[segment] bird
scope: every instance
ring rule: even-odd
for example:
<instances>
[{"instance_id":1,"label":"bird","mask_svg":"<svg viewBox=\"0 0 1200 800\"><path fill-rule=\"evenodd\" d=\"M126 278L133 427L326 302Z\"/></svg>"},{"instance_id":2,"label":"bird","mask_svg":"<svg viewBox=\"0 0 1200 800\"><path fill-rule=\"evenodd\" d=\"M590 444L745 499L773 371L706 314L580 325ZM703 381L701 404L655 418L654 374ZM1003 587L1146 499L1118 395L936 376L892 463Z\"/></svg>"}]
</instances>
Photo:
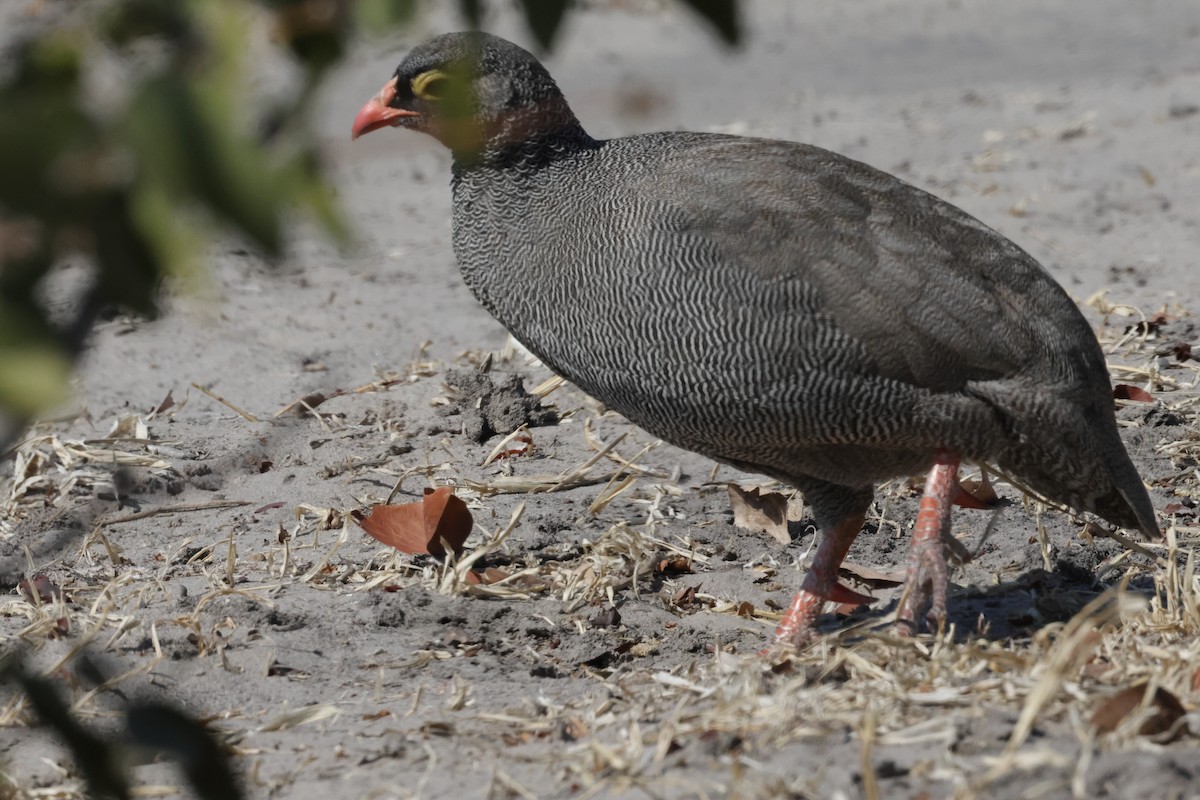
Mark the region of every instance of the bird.
<instances>
[{"instance_id":1,"label":"bird","mask_svg":"<svg viewBox=\"0 0 1200 800\"><path fill-rule=\"evenodd\" d=\"M907 636L945 623L951 504L962 494L957 475L962 461L992 466L1035 495L1152 538L1162 535L1147 491L1120 438L1106 362L1093 330L1066 291L1023 248L955 206L882 170L810 144L714 133L672 131L601 140L588 135L549 72L532 53L502 38L480 31L443 34L410 49L381 91L364 105L352 122L352 139L388 126L431 134L451 151L452 246L464 281L484 308L549 368L656 437L726 464L792 485L804 496L821 537L813 561L771 641L783 649L812 643L825 603L870 600L838 582L838 569L863 525L879 482L928 472L913 531L895 630Z\"/></svg>"}]
</instances>

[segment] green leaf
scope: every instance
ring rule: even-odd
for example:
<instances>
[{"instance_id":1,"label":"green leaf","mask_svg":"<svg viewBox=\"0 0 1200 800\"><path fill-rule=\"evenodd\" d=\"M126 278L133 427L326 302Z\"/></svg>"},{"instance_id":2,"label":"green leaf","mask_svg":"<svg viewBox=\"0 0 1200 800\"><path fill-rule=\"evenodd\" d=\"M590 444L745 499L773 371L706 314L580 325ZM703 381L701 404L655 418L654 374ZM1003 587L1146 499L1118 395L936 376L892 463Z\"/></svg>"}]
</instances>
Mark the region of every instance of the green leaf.
<instances>
[{"instance_id":1,"label":"green leaf","mask_svg":"<svg viewBox=\"0 0 1200 800\"><path fill-rule=\"evenodd\" d=\"M47 678L31 673L15 658L9 657L0 667L0 680L15 683L23 690L24 702L34 710L41 725L50 728L76 759L89 796L125 800L131 796L129 782L117 751L107 739L82 726L72 713L59 688Z\"/></svg>"},{"instance_id":2,"label":"green leaf","mask_svg":"<svg viewBox=\"0 0 1200 800\"><path fill-rule=\"evenodd\" d=\"M115 4L106 4L98 20L100 33L116 46L127 46L137 40L152 37L167 39L175 46L185 46L195 35L194 25L186 4L177 0L124 0Z\"/></svg>"},{"instance_id":3,"label":"green leaf","mask_svg":"<svg viewBox=\"0 0 1200 800\"><path fill-rule=\"evenodd\" d=\"M145 181L135 188L131 200L130 214L135 228L152 251L159 264L157 272L164 275L169 274L179 279L184 286L197 289L204 284L200 258L205 250L200 220L196 219L190 209L177 207L163 187L152 181Z\"/></svg>"},{"instance_id":4,"label":"green leaf","mask_svg":"<svg viewBox=\"0 0 1200 800\"><path fill-rule=\"evenodd\" d=\"M10 214L26 213L45 219L77 219L78 197L86 190L87 170L77 168L87 163L98 147L96 127L80 107L78 93L79 49L83 45L62 34L54 34L18 49L14 73L0 89L0 205Z\"/></svg>"},{"instance_id":5,"label":"green leaf","mask_svg":"<svg viewBox=\"0 0 1200 800\"><path fill-rule=\"evenodd\" d=\"M571 4L570 0L520 0L526 20L540 48L544 51L550 51L555 37L564 19L567 9Z\"/></svg>"},{"instance_id":6,"label":"green leaf","mask_svg":"<svg viewBox=\"0 0 1200 800\"><path fill-rule=\"evenodd\" d=\"M197 795L205 800L239 800L243 795L230 763L230 758L203 724L183 712L162 703L152 702L132 704L127 713L127 729L130 739L140 746L161 753L178 761Z\"/></svg>"},{"instance_id":7,"label":"green leaf","mask_svg":"<svg viewBox=\"0 0 1200 800\"><path fill-rule=\"evenodd\" d=\"M309 209L328 235L341 246L350 246L352 239L351 229L342 214L333 191L323 179L319 157L314 147L308 147L289 164L285 174L287 193Z\"/></svg>"},{"instance_id":8,"label":"green leaf","mask_svg":"<svg viewBox=\"0 0 1200 800\"><path fill-rule=\"evenodd\" d=\"M21 416L31 416L64 402L68 398L72 365L71 359L56 346L47 342L25 342L7 343L0 334L0 407Z\"/></svg>"},{"instance_id":9,"label":"green leaf","mask_svg":"<svg viewBox=\"0 0 1200 800\"><path fill-rule=\"evenodd\" d=\"M738 0L679 0L685 5L701 16L714 27L722 39L729 45L736 45L740 43L742 34Z\"/></svg>"},{"instance_id":10,"label":"green leaf","mask_svg":"<svg viewBox=\"0 0 1200 800\"><path fill-rule=\"evenodd\" d=\"M474 30L480 29L483 17L483 5L481 0L460 0L459 5L460 13L466 22L469 29Z\"/></svg>"},{"instance_id":11,"label":"green leaf","mask_svg":"<svg viewBox=\"0 0 1200 800\"><path fill-rule=\"evenodd\" d=\"M110 192L97 200L92 225L95 238L95 256L99 267L98 286L103 301L152 316L157 313L157 288L165 267L134 221L131 199L126 191Z\"/></svg>"},{"instance_id":12,"label":"green leaf","mask_svg":"<svg viewBox=\"0 0 1200 800\"><path fill-rule=\"evenodd\" d=\"M281 250L280 214L285 202L276 176L264 153L248 139L234 131L215 107L219 101L213 97L203 104L189 85L177 75L163 75L146 82L131 108L127 122L129 135L138 155L140 179L158 183L178 199L196 197L215 215L231 223L272 256Z\"/></svg>"},{"instance_id":13,"label":"green leaf","mask_svg":"<svg viewBox=\"0 0 1200 800\"><path fill-rule=\"evenodd\" d=\"M388 32L397 27L411 24L416 17L418 9L417 0L359 0L355 8L358 18L358 27L368 33Z\"/></svg>"}]
</instances>

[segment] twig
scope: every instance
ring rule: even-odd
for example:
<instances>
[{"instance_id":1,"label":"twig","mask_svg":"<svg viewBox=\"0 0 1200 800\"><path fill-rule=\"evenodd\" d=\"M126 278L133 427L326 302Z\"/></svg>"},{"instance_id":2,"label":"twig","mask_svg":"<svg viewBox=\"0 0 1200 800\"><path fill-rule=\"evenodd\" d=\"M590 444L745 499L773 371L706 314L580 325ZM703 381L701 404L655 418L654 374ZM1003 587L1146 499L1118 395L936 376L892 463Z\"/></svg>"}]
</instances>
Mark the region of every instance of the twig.
<instances>
[{"instance_id":1,"label":"twig","mask_svg":"<svg viewBox=\"0 0 1200 800\"><path fill-rule=\"evenodd\" d=\"M245 411L219 395L194 382L190 386L205 394L219 403L227 407L248 421L253 422L258 422L260 421L256 416L249 412Z\"/></svg>"},{"instance_id":2,"label":"twig","mask_svg":"<svg viewBox=\"0 0 1200 800\"><path fill-rule=\"evenodd\" d=\"M181 504L156 508L138 512L118 517L103 518L97 523L97 527L101 528L160 515L246 506L252 504L248 501L223 500L204 503Z\"/></svg>"}]
</instances>

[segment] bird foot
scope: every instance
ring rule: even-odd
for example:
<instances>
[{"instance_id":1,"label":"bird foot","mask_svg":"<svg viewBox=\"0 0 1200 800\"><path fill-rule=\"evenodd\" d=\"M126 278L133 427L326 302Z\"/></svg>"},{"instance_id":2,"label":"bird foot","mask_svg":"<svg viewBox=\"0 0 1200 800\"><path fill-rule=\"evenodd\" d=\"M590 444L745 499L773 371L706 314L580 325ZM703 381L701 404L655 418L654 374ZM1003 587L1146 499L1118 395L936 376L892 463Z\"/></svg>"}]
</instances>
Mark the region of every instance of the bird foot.
<instances>
[{"instance_id":1,"label":"bird foot","mask_svg":"<svg viewBox=\"0 0 1200 800\"><path fill-rule=\"evenodd\" d=\"M776 628L773 641L763 653L768 656L781 649L791 648L802 649L813 642L816 637L816 621L823 609L826 598L820 597L808 590L802 589L794 596L792 603Z\"/></svg>"},{"instance_id":2,"label":"bird foot","mask_svg":"<svg viewBox=\"0 0 1200 800\"><path fill-rule=\"evenodd\" d=\"M922 609L930 607L924 618L931 630L939 630L947 615L947 602L948 572L941 538L914 542L911 554L907 577L897 616L895 631L900 636L911 636L919 631L919 616Z\"/></svg>"},{"instance_id":3,"label":"bird foot","mask_svg":"<svg viewBox=\"0 0 1200 800\"><path fill-rule=\"evenodd\" d=\"M773 647L804 647L816 639L816 621L827 601L860 604L875 600L845 587L837 582L837 571L851 544L861 529L863 522L862 513L849 516L828 530L824 531L810 570L775 632Z\"/></svg>"},{"instance_id":4,"label":"bird foot","mask_svg":"<svg viewBox=\"0 0 1200 800\"><path fill-rule=\"evenodd\" d=\"M876 598L857 592L839 583L833 583L824 597L810 590L802 589L796 594L791 605L775 631L773 647L769 647L761 653L768 656L774 649L780 647L794 647L798 649L811 644L816 638L816 620L820 615L826 602L858 606L875 602Z\"/></svg>"},{"instance_id":5,"label":"bird foot","mask_svg":"<svg viewBox=\"0 0 1200 800\"><path fill-rule=\"evenodd\" d=\"M949 451L939 450L936 455L935 463L929 473L914 530L905 585L897 614L895 630L898 635L909 636L919 632L919 613L927 606L926 620L932 630L939 630L946 617L946 598L948 579L945 551L950 536L949 525L952 502L960 488L957 481L958 457Z\"/></svg>"}]
</instances>

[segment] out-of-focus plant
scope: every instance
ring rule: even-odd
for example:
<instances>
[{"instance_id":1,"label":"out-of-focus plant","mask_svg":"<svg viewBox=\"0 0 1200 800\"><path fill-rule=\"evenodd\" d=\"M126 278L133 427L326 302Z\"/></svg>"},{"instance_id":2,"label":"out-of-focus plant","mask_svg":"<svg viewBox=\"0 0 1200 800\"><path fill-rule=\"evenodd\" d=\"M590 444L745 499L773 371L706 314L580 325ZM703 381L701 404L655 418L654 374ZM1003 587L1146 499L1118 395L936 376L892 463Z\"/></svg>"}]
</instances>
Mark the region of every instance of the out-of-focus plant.
<instances>
[{"instance_id":1,"label":"out-of-focus plant","mask_svg":"<svg viewBox=\"0 0 1200 800\"><path fill-rule=\"evenodd\" d=\"M50 731L73 756L89 797L127 800L135 795L132 767L138 757L164 757L176 762L187 781L201 800L241 800L243 793L229 757L218 738L198 720L169 704L156 700L137 700L127 703L123 711L124 728L104 735L86 726L71 709L59 686L50 679L30 672L18 652L8 652L0 660L0 684L7 683L20 688L24 704L33 714L24 714L27 724L35 724ZM85 653L73 664L80 679L94 678L97 685L103 684L103 673Z\"/></svg>"},{"instance_id":2,"label":"out-of-focus plant","mask_svg":"<svg viewBox=\"0 0 1200 800\"><path fill-rule=\"evenodd\" d=\"M268 257L282 252L284 220L298 210L308 213L332 238L344 241L348 233L321 173L320 157L305 118L320 80L341 59L355 30L386 31L421 13L417 0L109 0L78 4L46 0L55 17L30 38L13 44L0 72L0 451L27 419L65 398L73 364L99 314L109 306L154 316L159 285L168 275L189 282L201 273L205 244L217 232L238 234ZM248 108L246 86L251 71L251 32L273 29L275 44L300 66L301 80L267 105ZM84 263L89 277L65 314L52 315L41 287L55 264ZM567 0L519 0L536 41L548 49L572 4ZM726 42L735 42L739 34L736 0L679 0L709 21ZM100 64L120 75L120 90L100 101L90 95L93 73ZM457 9L468 26L479 26L487 15L485 0L458 0Z\"/></svg>"}]
</instances>

